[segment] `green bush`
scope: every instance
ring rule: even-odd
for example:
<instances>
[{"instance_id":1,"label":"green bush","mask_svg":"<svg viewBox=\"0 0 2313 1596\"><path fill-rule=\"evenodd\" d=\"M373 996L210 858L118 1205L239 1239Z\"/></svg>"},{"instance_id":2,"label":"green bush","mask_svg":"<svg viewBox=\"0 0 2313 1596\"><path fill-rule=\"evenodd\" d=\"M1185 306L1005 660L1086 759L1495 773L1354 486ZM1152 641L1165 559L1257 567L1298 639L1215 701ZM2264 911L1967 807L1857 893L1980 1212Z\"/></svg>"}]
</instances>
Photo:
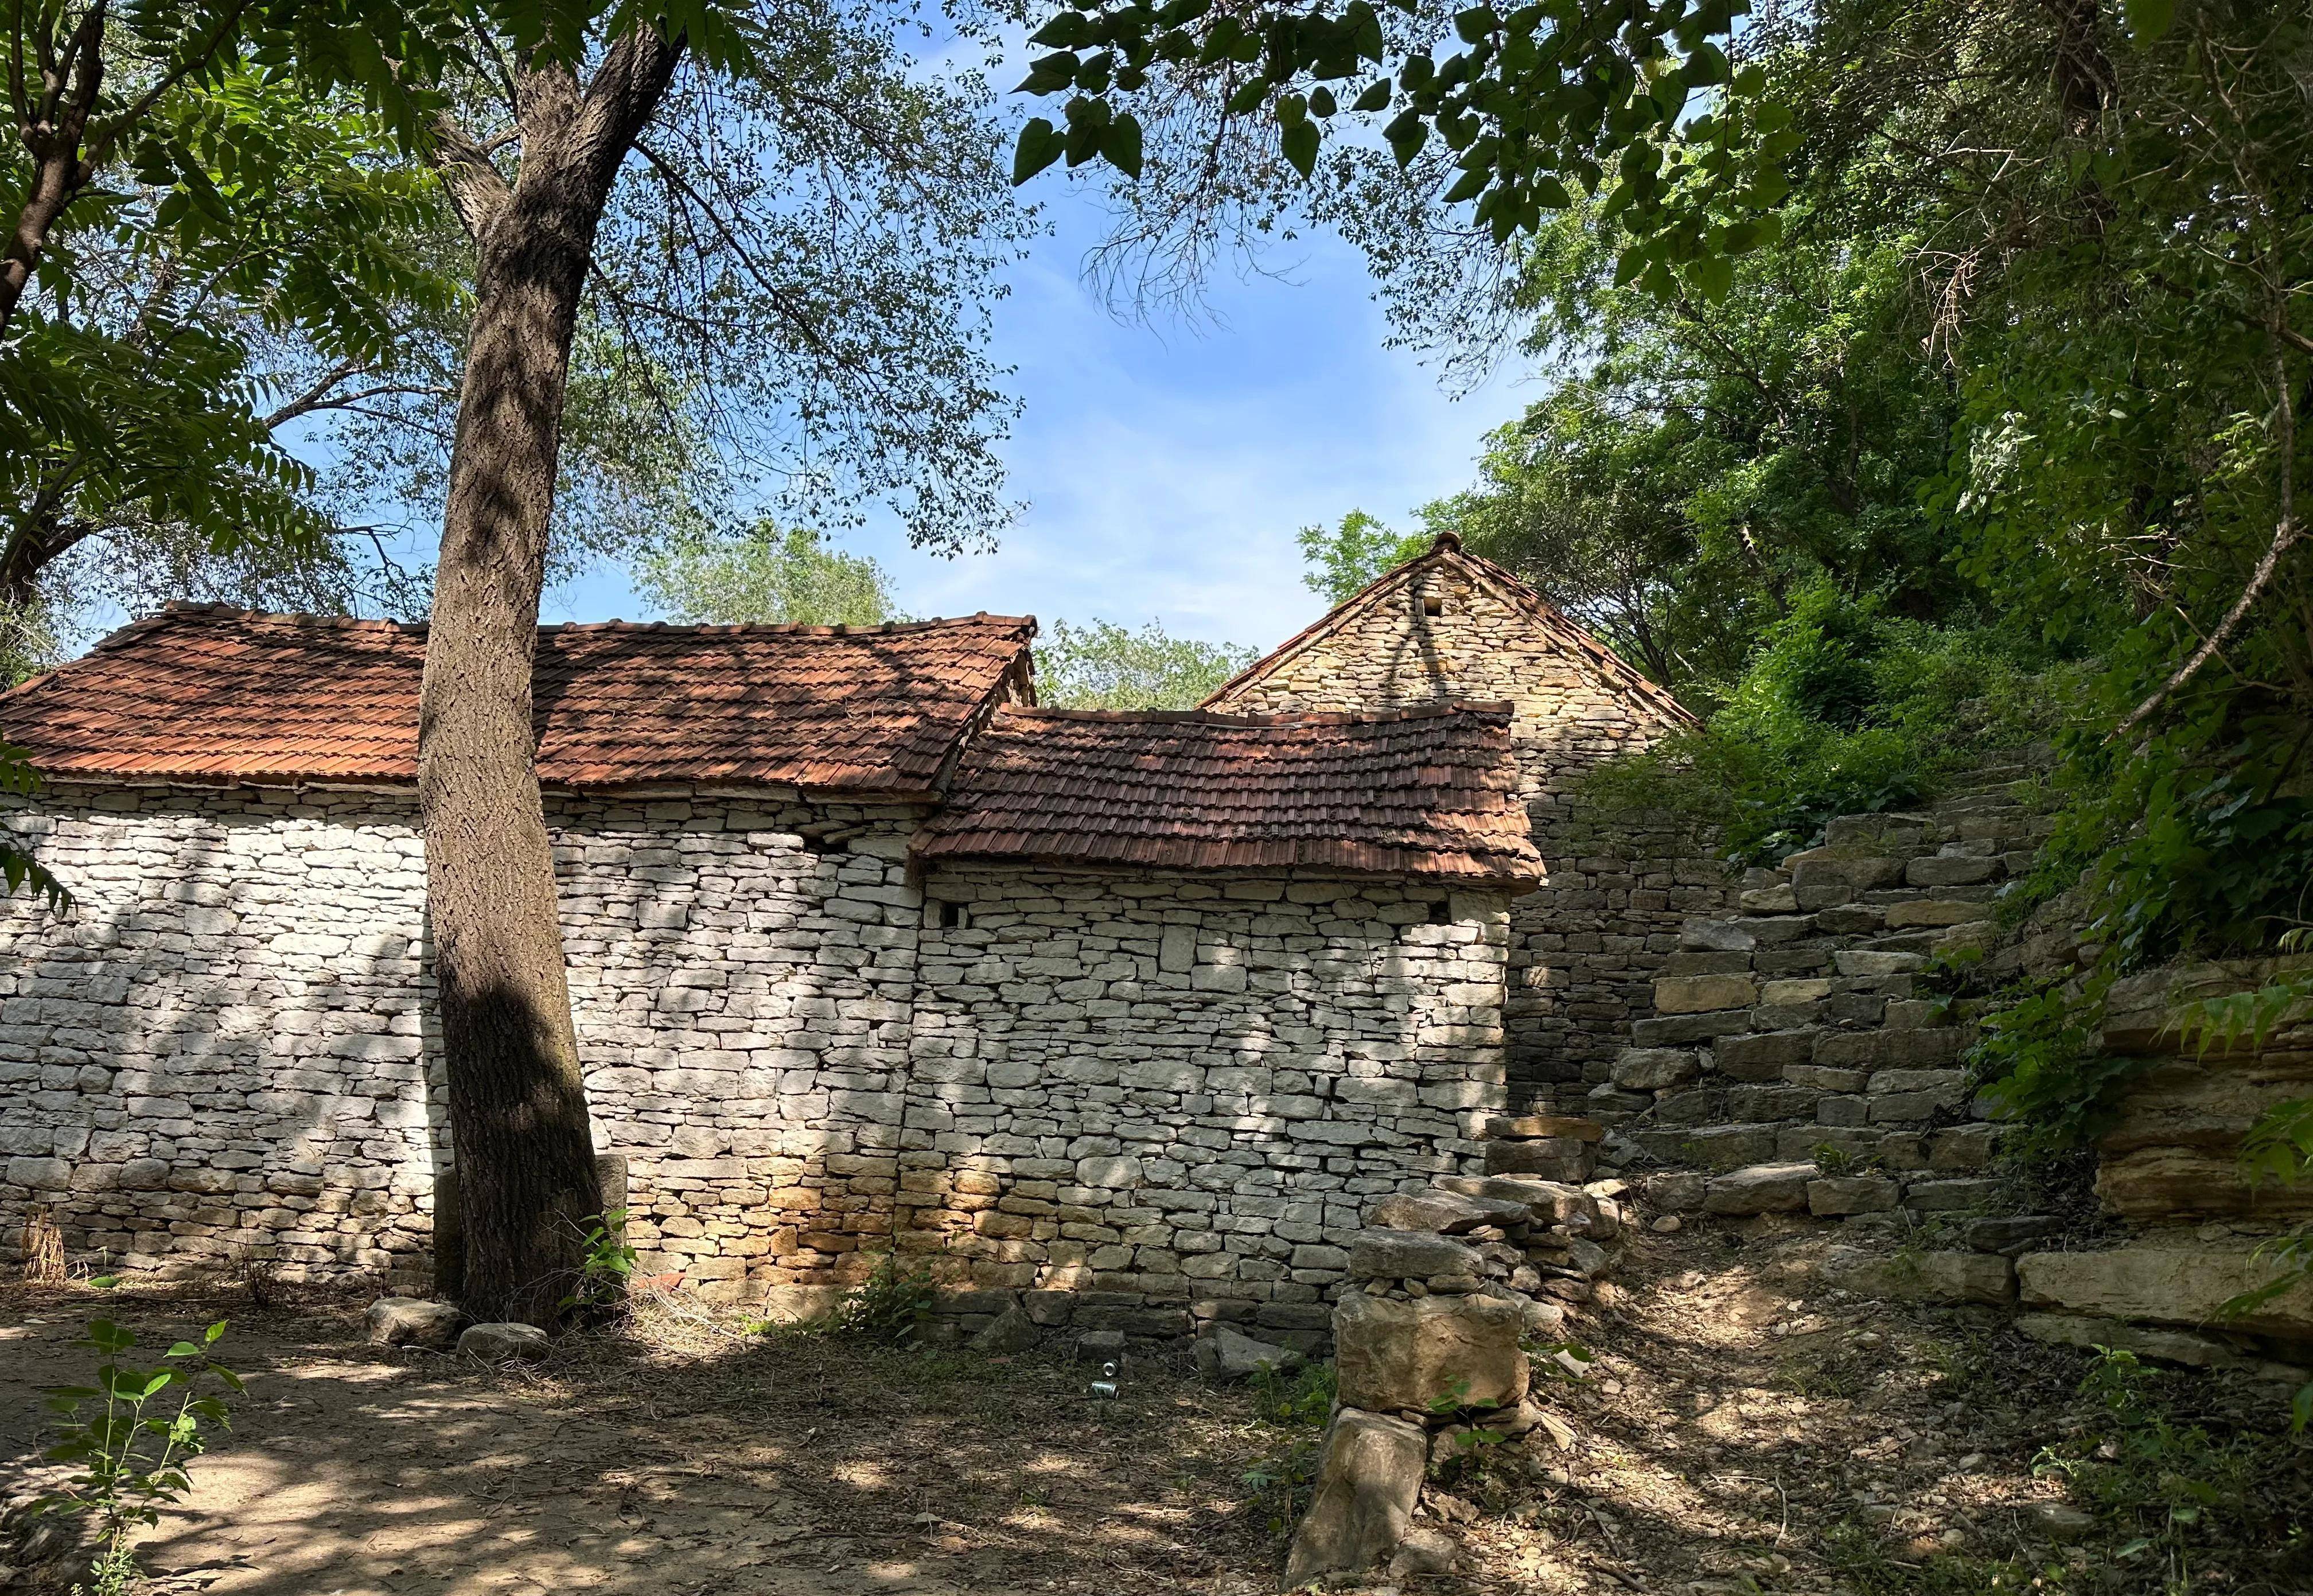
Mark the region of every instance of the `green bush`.
<instances>
[{"instance_id":1,"label":"green bush","mask_svg":"<svg viewBox=\"0 0 2313 1596\"><path fill-rule=\"evenodd\" d=\"M1920 802L1992 752L2044 738L2057 723L2066 680L2024 640L1989 628L1941 628L1885 614L1876 601L1851 599L1825 582L1797 593L1788 615L1767 629L1742 676L1729 686L1705 727L1671 736L1645 754L1601 765L1586 781L1586 794L1605 806L1667 811L1722 830L1729 856L1743 863L1768 863L1807 845L1837 816L1899 810Z\"/></svg>"}]
</instances>

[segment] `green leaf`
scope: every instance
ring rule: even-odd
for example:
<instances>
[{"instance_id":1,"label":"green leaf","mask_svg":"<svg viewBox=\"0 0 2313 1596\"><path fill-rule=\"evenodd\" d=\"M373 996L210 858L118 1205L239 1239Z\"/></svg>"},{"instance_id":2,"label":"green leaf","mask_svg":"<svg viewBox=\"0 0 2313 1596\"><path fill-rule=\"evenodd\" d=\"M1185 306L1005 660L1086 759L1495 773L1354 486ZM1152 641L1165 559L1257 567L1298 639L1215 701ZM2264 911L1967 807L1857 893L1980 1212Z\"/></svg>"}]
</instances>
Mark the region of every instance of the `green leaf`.
<instances>
[{"instance_id":1,"label":"green leaf","mask_svg":"<svg viewBox=\"0 0 2313 1596\"><path fill-rule=\"evenodd\" d=\"M1490 5L1481 5L1464 10L1455 15L1454 22L1457 35L1466 43L1476 44L1485 40L1500 26L1499 17Z\"/></svg>"},{"instance_id":2,"label":"green leaf","mask_svg":"<svg viewBox=\"0 0 2313 1596\"><path fill-rule=\"evenodd\" d=\"M207 1327L204 1333L204 1340L206 1344L213 1345L225 1334L229 1324L227 1320L220 1320Z\"/></svg>"},{"instance_id":3,"label":"green leaf","mask_svg":"<svg viewBox=\"0 0 2313 1596\"><path fill-rule=\"evenodd\" d=\"M1443 202L1449 205L1457 204L1474 198L1485 190L1492 176L1491 170L1483 166L1464 171L1462 174L1443 196Z\"/></svg>"},{"instance_id":4,"label":"green leaf","mask_svg":"<svg viewBox=\"0 0 2313 1596\"><path fill-rule=\"evenodd\" d=\"M1102 154L1113 164L1130 177L1137 180L1141 175L1143 162L1143 134L1139 124L1130 113L1119 114L1111 124L1102 144Z\"/></svg>"},{"instance_id":5,"label":"green leaf","mask_svg":"<svg viewBox=\"0 0 2313 1596\"><path fill-rule=\"evenodd\" d=\"M1030 36L1030 42L1049 47L1072 48L1092 42L1093 32L1087 18L1077 12L1065 12L1055 17Z\"/></svg>"},{"instance_id":6,"label":"green leaf","mask_svg":"<svg viewBox=\"0 0 2313 1596\"><path fill-rule=\"evenodd\" d=\"M2174 21L2177 0L2124 0L2123 11L2127 26L2140 45L2150 44L2168 33Z\"/></svg>"},{"instance_id":7,"label":"green leaf","mask_svg":"<svg viewBox=\"0 0 2313 1596\"><path fill-rule=\"evenodd\" d=\"M1691 262L1684 271L1690 284L1706 302L1715 303L1723 299L1732 287L1734 263L1724 255L1706 254Z\"/></svg>"},{"instance_id":8,"label":"green leaf","mask_svg":"<svg viewBox=\"0 0 2313 1596\"><path fill-rule=\"evenodd\" d=\"M1428 126L1417 112L1408 109L1385 128L1384 134L1401 168L1408 166L1424 145L1429 136Z\"/></svg>"},{"instance_id":9,"label":"green leaf","mask_svg":"<svg viewBox=\"0 0 2313 1596\"><path fill-rule=\"evenodd\" d=\"M1016 145L1012 181L1015 187L1024 184L1059 160L1064 152L1064 147L1051 122L1045 119L1038 118L1031 120L1024 127Z\"/></svg>"},{"instance_id":10,"label":"green leaf","mask_svg":"<svg viewBox=\"0 0 2313 1596\"><path fill-rule=\"evenodd\" d=\"M1291 165L1306 179L1312 175L1319 146L1320 136L1317 125L1306 119L1285 128L1280 134L1280 151Z\"/></svg>"},{"instance_id":11,"label":"green leaf","mask_svg":"<svg viewBox=\"0 0 2313 1596\"><path fill-rule=\"evenodd\" d=\"M1352 110L1363 113L1371 113L1387 108L1392 99L1392 84L1385 76L1368 86L1352 103Z\"/></svg>"},{"instance_id":12,"label":"green leaf","mask_svg":"<svg viewBox=\"0 0 2313 1596\"><path fill-rule=\"evenodd\" d=\"M1287 93L1280 97L1276 102L1273 113L1280 126L1289 128L1304 121L1307 114L1307 101L1299 93Z\"/></svg>"},{"instance_id":13,"label":"green leaf","mask_svg":"<svg viewBox=\"0 0 2313 1596\"><path fill-rule=\"evenodd\" d=\"M1258 108L1268 96L1271 85L1265 77L1255 76L1245 83L1231 94L1227 103L1227 110L1232 114L1247 114Z\"/></svg>"},{"instance_id":14,"label":"green leaf","mask_svg":"<svg viewBox=\"0 0 2313 1596\"><path fill-rule=\"evenodd\" d=\"M1702 87L1727 82L1732 75L1731 66L1722 49L1706 40L1696 45L1688 54L1679 74L1690 87Z\"/></svg>"}]
</instances>

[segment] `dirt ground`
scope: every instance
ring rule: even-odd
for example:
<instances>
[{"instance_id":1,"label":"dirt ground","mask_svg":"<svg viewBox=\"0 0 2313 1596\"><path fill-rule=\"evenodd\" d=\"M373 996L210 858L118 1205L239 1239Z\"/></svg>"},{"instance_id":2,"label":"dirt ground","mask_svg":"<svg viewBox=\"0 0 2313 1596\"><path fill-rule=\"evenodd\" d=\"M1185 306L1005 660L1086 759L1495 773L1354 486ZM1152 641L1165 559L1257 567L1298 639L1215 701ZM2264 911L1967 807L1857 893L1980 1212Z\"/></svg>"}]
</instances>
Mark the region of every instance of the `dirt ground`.
<instances>
[{"instance_id":1,"label":"dirt ground","mask_svg":"<svg viewBox=\"0 0 2313 1596\"><path fill-rule=\"evenodd\" d=\"M92 1361L72 1344L90 1317L108 1313L154 1349L215 1317L233 1321L220 1351L250 1380L229 1435L194 1466L195 1495L140 1542L154 1591L259 1596L573 1591L699 1596L1183 1592L1238 1596L1271 1590L1323 1421L1322 1376L1288 1391L1208 1389L1184 1371L1136 1363L1113 1401L1090 1394L1091 1370L1053 1352L998 1361L959 1351L874 1351L824 1337L759 1336L672 1304L647 1305L625 1331L567 1339L547 1364L496 1371L363 1342L358 1297L254 1308L244 1290L101 1291L0 1289L0 1498L38 1483L39 1387L85 1379ZM1910 1309L1824 1293L1812 1283L1816 1236L1750 1237L1708 1230L1644 1238L1578 1336L1594 1367L1537 1381L1565 1436L1540 1430L1455 1466L1437 1505L1463 1545L1455 1572L1368 1580L1368 1588L1550 1596L1621 1592L1943 1596L2005 1592L2313 1594L2313 1444L2286 1433L2285 1391L2224 1377L2141 1371L2019 1340L1992 1314Z\"/></svg>"}]
</instances>

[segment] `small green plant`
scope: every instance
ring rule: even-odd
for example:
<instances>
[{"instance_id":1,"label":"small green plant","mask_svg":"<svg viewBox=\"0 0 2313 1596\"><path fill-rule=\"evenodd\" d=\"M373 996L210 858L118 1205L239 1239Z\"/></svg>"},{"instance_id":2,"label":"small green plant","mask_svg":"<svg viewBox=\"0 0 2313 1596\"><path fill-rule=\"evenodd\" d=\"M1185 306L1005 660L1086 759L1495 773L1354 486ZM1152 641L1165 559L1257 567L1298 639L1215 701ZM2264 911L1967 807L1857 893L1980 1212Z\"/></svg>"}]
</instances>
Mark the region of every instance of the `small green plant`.
<instances>
[{"instance_id":1,"label":"small green plant","mask_svg":"<svg viewBox=\"0 0 2313 1596\"><path fill-rule=\"evenodd\" d=\"M1259 1370L1250 1385L1257 1415L1270 1423L1295 1426L1324 1425L1332 1415L1336 1392L1335 1369L1331 1362L1306 1364L1297 1370L1282 1371L1265 1365Z\"/></svg>"},{"instance_id":2,"label":"small green plant","mask_svg":"<svg viewBox=\"0 0 2313 1596\"><path fill-rule=\"evenodd\" d=\"M638 1251L624 1239L629 1210L621 1208L590 1217L585 1223L579 1278L574 1290L561 1300L561 1308L600 1312L615 1307L624 1300L638 1263Z\"/></svg>"},{"instance_id":3,"label":"small green plant","mask_svg":"<svg viewBox=\"0 0 2313 1596\"><path fill-rule=\"evenodd\" d=\"M928 1266L903 1271L895 1254L886 1254L873 1272L842 1298L826 1325L831 1333L890 1347L919 1342L937 1304L938 1292Z\"/></svg>"},{"instance_id":4,"label":"small green plant","mask_svg":"<svg viewBox=\"0 0 2313 1596\"><path fill-rule=\"evenodd\" d=\"M2036 1473L2063 1477L2106 1519L2137 1533L2112 1555L2120 1562L2155 1553L2173 1565L2183 1564L2191 1537L2212 1519L2242 1514L2256 1486L2257 1465L2239 1439L2221 1442L2201 1426L2175 1423L2155 1394L2159 1375L2125 1350L2101 1346L2079 1390L2101 1410L2098 1421L2068 1444L2045 1449L2034 1464Z\"/></svg>"},{"instance_id":5,"label":"small green plant","mask_svg":"<svg viewBox=\"0 0 2313 1596\"><path fill-rule=\"evenodd\" d=\"M181 1499L192 1487L187 1466L207 1448L204 1426L229 1428L227 1406L207 1381L239 1394L244 1387L236 1374L209 1355L228 1327L223 1320L208 1327L200 1343L178 1341L152 1369L138 1369L122 1359L137 1343L134 1334L107 1319L96 1319L81 1343L100 1358L93 1385L46 1388L47 1406L60 1417L60 1438L41 1454L47 1461L77 1465L79 1472L36 1503L37 1511L87 1514L94 1519L102 1549L92 1567L95 1596L122 1596L138 1572L127 1539L133 1528L157 1522L161 1509Z\"/></svg>"}]
</instances>

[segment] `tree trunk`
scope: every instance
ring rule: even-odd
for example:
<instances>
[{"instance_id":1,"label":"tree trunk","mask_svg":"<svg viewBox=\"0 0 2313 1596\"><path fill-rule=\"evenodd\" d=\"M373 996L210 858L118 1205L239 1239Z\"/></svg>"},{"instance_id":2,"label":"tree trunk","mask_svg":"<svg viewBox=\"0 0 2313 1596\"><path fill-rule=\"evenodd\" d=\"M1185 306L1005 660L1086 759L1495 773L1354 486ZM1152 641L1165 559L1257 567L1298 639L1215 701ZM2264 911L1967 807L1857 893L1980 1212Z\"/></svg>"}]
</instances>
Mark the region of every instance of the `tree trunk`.
<instances>
[{"instance_id":1,"label":"tree trunk","mask_svg":"<svg viewBox=\"0 0 2313 1596\"><path fill-rule=\"evenodd\" d=\"M420 698L418 781L428 871L428 894L464 1248L463 1303L475 1317L553 1325L578 1280L584 1220L602 1207L559 934L552 856L535 768L532 671L569 354L594 234L619 166L671 77L677 48L645 38L614 45L586 96L563 71L533 71L523 84L523 161L510 190L486 168L445 172L479 246L476 297Z\"/></svg>"},{"instance_id":2,"label":"tree trunk","mask_svg":"<svg viewBox=\"0 0 2313 1596\"><path fill-rule=\"evenodd\" d=\"M83 158L82 141L103 83L106 4L97 0L66 42L61 57L48 66L38 102L28 108L19 135L34 167L18 217L0 258L0 331L5 331L38 264L52 228L93 174L91 163ZM15 48L25 49L21 12Z\"/></svg>"}]
</instances>

